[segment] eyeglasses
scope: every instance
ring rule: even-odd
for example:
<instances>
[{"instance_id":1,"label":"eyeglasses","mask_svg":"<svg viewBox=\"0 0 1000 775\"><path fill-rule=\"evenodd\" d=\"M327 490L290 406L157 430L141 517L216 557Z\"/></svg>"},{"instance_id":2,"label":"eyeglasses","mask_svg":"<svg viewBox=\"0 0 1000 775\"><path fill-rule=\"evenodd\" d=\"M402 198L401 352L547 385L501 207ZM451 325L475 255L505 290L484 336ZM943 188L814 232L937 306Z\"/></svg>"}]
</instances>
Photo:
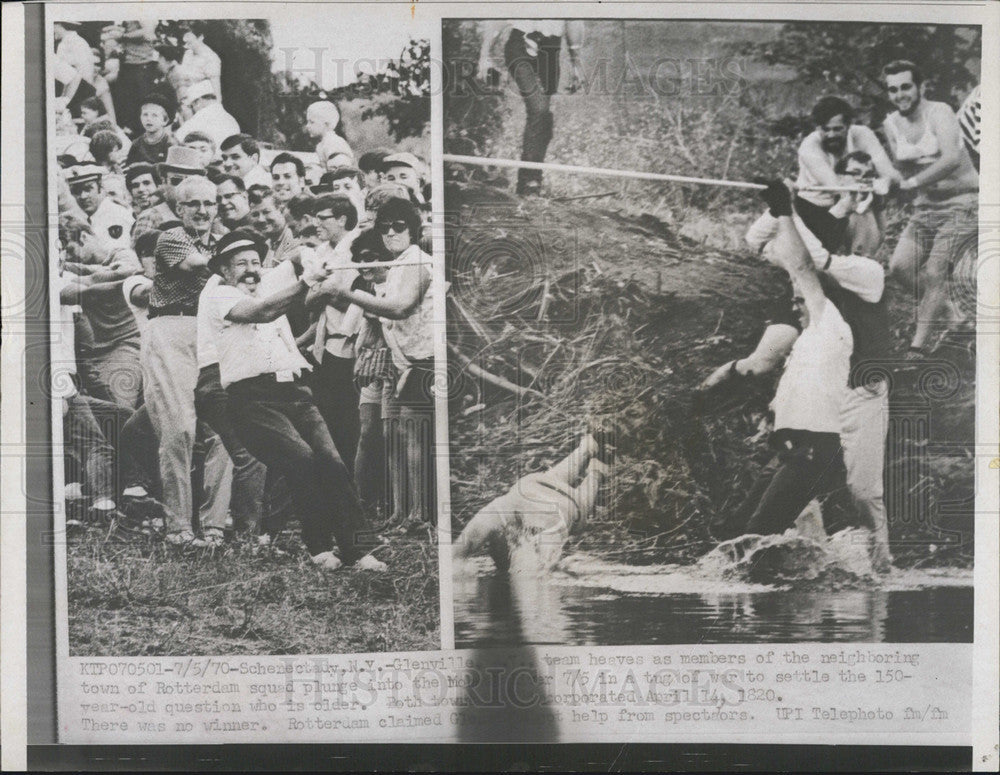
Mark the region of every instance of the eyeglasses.
<instances>
[{"instance_id":1,"label":"eyeglasses","mask_svg":"<svg viewBox=\"0 0 1000 775\"><path fill-rule=\"evenodd\" d=\"M381 261L382 257L376 252L368 250L364 250L358 255L357 260L358 263L369 263Z\"/></svg>"},{"instance_id":2,"label":"eyeglasses","mask_svg":"<svg viewBox=\"0 0 1000 775\"><path fill-rule=\"evenodd\" d=\"M206 200L190 200L180 203L185 206L194 209L211 209L217 206L216 201Z\"/></svg>"},{"instance_id":3,"label":"eyeglasses","mask_svg":"<svg viewBox=\"0 0 1000 775\"><path fill-rule=\"evenodd\" d=\"M408 226L406 222L402 220L397 220L390 222L376 222L374 229L380 234L384 235L388 234L390 230L397 234L402 233L408 230Z\"/></svg>"}]
</instances>

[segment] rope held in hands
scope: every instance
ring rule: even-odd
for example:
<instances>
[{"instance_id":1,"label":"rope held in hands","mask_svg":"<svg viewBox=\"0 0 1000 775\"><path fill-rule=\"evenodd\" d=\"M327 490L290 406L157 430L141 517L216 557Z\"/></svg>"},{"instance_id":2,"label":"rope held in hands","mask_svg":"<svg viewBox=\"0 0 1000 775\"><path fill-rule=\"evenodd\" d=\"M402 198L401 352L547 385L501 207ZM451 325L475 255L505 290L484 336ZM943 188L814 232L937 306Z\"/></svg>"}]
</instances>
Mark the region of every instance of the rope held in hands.
<instances>
[{"instance_id":1,"label":"rope held in hands","mask_svg":"<svg viewBox=\"0 0 1000 775\"><path fill-rule=\"evenodd\" d=\"M537 170L656 181L699 184L759 190L767 189L765 185L749 182L694 177L606 168L514 160L510 159L485 158L452 154L443 154L443 161L485 167L499 167ZM871 187L855 186L811 186L798 189L804 191L866 193L871 191Z\"/></svg>"}]
</instances>

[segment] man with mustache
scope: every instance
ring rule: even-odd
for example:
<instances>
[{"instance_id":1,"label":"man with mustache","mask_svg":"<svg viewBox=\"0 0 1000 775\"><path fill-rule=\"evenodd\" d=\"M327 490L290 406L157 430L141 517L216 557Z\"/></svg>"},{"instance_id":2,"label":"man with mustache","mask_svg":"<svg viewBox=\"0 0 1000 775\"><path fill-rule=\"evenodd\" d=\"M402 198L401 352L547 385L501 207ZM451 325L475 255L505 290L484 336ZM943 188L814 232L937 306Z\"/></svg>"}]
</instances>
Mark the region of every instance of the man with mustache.
<instances>
[{"instance_id":1,"label":"man with mustache","mask_svg":"<svg viewBox=\"0 0 1000 775\"><path fill-rule=\"evenodd\" d=\"M866 126L854 123L854 109L843 99L833 96L823 96L814 106L811 116L816 129L803 140L798 152L799 173L796 185L797 189L815 186L833 187L843 185L842 179L835 170L837 163L850 154L859 151L868 154L877 174L872 186L875 193L883 196L901 179L874 132ZM850 196L839 196L834 192L800 191L795 199L795 210L809 229L822 241L825 250L843 254L853 203Z\"/></svg>"},{"instance_id":2,"label":"man with mustache","mask_svg":"<svg viewBox=\"0 0 1000 775\"><path fill-rule=\"evenodd\" d=\"M156 272L149 302L149 319L143 338L141 357L145 398L153 427L159 439L159 457L164 506L167 512L167 543L179 547L214 547L222 544L231 491L232 464L219 438L197 421L195 393L199 376L197 342L197 319L199 296L209 276L208 263L216 242L212 232L217 213L216 186L204 177L186 177L176 188L178 213L183 226L165 231L157 240L155 251ZM202 506L201 523L205 539L197 538L192 531L192 504L191 466L196 435L205 438L207 449L204 466L203 486L206 494Z\"/></svg>"},{"instance_id":3,"label":"man with mustache","mask_svg":"<svg viewBox=\"0 0 1000 775\"><path fill-rule=\"evenodd\" d=\"M897 244L889 264L890 278L920 301L915 311L916 329L906 358L919 361L928 351L928 340L938 324L946 321L950 311L947 283L952 257L965 242L977 233L979 176L964 146L958 118L947 104L924 99L920 91L924 76L912 61L898 60L885 65L882 74L889 98L897 110L887 116L883 125L893 158L901 176L900 191L914 191L913 213Z\"/></svg>"},{"instance_id":4,"label":"man with mustache","mask_svg":"<svg viewBox=\"0 0 1000 775\"><path fill-rule=\"evenodd\" d=\"M302 280L296 279L292 259L267 272L262 267L269 247L254 231L239 229L224 236L217 245L210 266L221 277L216 288L202 297L202 314L218 352L221 383L227 394L233 426L252 455L288 479L302 528L302 537L314 565L333 571L344 565L367 570L385 571L386 565L366 552L361 543L366 524L355 486L305 383L302 373L310 367L295 345L285 313L305 297L308 281L322 279L304 271ZM333 553L333 537L341 554Z\"/></svg>"}]
</instances>

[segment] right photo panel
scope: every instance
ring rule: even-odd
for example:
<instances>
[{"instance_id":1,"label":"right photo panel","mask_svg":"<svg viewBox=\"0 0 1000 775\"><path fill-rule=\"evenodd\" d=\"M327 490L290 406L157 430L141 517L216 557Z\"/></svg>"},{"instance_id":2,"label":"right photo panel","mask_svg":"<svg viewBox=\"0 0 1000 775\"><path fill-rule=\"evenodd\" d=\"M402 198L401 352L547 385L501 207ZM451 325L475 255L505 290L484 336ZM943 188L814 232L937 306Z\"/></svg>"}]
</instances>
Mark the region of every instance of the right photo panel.
<instances>
[{"instance_id":1,"label":"right photo panel","mask_svg":"<svg viewBox=\"0 0 1000 775\"><path fill-rule=\"evenodd\" d=\"M981 27L918 24L558 19L449 20L441 29L447 82L443 98L449 371L459 376L448 399L455 648L725 643L972 643Z\"/></svg>"}]
</instances>

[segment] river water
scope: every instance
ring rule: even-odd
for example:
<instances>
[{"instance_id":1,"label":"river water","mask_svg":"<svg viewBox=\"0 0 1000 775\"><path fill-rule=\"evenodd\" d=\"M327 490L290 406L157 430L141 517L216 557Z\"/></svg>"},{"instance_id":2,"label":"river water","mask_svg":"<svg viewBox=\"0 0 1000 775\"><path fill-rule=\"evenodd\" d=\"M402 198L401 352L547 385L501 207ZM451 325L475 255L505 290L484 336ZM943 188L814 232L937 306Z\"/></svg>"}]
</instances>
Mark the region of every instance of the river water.
<instances>
[{"instance_id":1,"label":"river water","mask_svg":"<svg viewBox=\"0 0 1000 775\"><path fill-rule=\"evenodd\" d=\"M639 566L612 563L584 553L573 553L551 570L525 569L499 574L489 559L481 558L456 566L453 589L457 648L512 646L526 644L594 645L780 642L972 642L972 571L962 569L894 570L884 577L853 573L840 564L832 575L828 561L819 573L801 573L799 579L784 578L770 585L741 579L738 561L713 554L694 566L663 565Z\"/></svg>"}]
</instances>

